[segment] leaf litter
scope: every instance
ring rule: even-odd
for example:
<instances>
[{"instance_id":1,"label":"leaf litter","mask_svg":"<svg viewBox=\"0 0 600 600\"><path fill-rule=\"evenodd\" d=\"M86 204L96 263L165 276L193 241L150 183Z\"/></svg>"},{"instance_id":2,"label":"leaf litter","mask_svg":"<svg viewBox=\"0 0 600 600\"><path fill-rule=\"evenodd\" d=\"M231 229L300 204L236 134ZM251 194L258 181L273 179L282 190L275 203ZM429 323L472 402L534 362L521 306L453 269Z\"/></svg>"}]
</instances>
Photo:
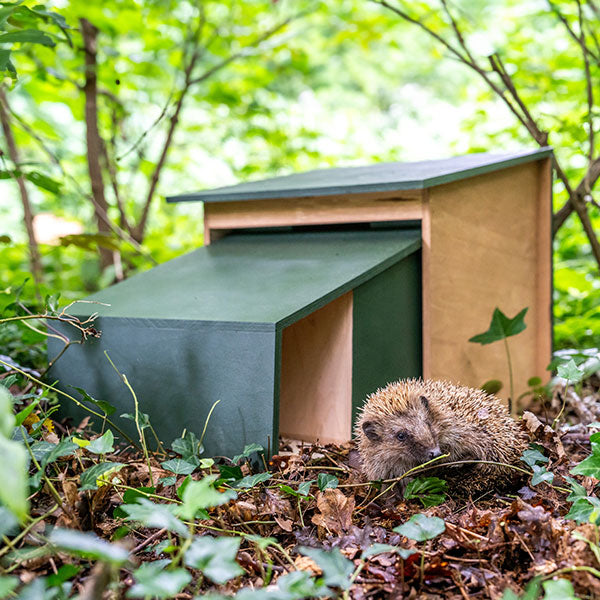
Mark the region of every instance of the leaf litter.
<instances>
[{"instance_id":1,"label":"leaf litter","mask_svg":"<svg viewBox=\"0 0 600 600\"><path fill-rule=\"evenodd\" d=\"M41 597L69 597L78 594L86 598L152 597L167 598L223 597L288 599L313 597L454 599L459 598L600 598L599 501L596 496L600 466L600 440L594 437L600 429L600 381L595 374L576 388L558 384L549 402L534 404L521 420L533 443L523 458L523 467L532 473L513 490L491 491L476 497L457 497L438 480L422 478L408 488L407 498L361 478L354 444L337 445L299 444L265 459L263 470L254 468L257 446L222 464L198 456L202 450L196 437L176 441L169 452L155 450L147 458L132 446L124 446L107 431L100 435L90 431L87 420L71 429L59 423L63 446L58 450L56 434L44 427L31 445L37 451L43 476L32 462L30 472L30 520L20 528L3 507L0 516L3 543L0 549L0 599L37 584ZM559 428L551 427L563 404L565 408ZM577 404L585 397L585 411Z\"/></svg>"}]
</instances>

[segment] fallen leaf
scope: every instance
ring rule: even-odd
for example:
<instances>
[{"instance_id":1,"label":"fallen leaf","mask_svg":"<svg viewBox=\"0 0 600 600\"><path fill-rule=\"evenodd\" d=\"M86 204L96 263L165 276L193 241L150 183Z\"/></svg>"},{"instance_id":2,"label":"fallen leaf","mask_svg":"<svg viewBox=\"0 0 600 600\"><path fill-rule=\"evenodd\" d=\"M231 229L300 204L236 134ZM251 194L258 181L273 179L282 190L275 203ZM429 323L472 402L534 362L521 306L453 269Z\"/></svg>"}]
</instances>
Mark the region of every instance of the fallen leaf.
<instances>
[{"instance_id":1,"label":"fallen leaf","mask_svg":"<svg viewBox=\"0 0 600 600\"><path fill-rule=\"evenodd\" d=\"M354 509L355 501L353 497L347 497L338 489L327 489L323 492L317 493L317 506L320 513L315 514L312 518L313 523L339 535L350 530L352 523L352 513Z\"/></svg>"}]
</instances>

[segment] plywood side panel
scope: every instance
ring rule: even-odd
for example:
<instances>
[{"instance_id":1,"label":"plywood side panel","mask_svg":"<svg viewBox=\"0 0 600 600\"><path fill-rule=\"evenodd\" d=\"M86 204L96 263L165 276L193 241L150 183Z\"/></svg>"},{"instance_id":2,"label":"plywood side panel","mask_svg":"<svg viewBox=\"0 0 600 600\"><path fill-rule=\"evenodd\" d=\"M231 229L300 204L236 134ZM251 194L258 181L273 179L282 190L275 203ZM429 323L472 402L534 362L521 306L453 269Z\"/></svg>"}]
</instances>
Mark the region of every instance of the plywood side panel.
<instances>
[{"instance_id":1,"label":"plywood side panel","mask_svg":"<svg viewBox=\"0 0 600 600\"><path fill-rule=\"evenodd\" d=\"M318 440L323 443L348 441L351 433L352 395L352 292L348 292L319 310L284 329L282 335L279 422L281 436L310 441Z\"/></svg>"},{"instance_id":2,"label":"plywood side panel","mask_svg":"<svg viewBox=\"0 0 600 600\"><path fill-rule=\"evenodd\" d=\"M420 220L422 216L421 205L422 191L408 192L399 192L395 191L376 194L360 194L348 196L330 196L311 198L259 200L250 202L244 201L220 203L205 203L204 210L205 241L209 243L215 240L215 230L250 228L312 225L409 220Z\"/></svg>"},{"instance_id":3,"label":"plywood side panel","mask_svg":"<svg viewBox=\"0 0 600 600\"><path fill-rule=\"evenodd\" d=\"M404 378L422 377L421 270L421 257L419 252L415 252L354 290L353 361L353 413L354 419L368 395L391 382Z\"/></svg>"},{"instance_id":4,"label":"plywood side panel","mask_svg":"<svg viewBox=\"0 0 600 600\"><path fill-rule=\"evenodd\" d=\"M553 308L552 301L552 160L548 158L537 163L539 170L538 174L539 180L538 194L537 245L537 280L536 278L538 305L539 309L537 313L537 346L538 350L537 359L537 372L544 372L551 359L552 349L552 333L551 329Z\"/></svg>"},{"instance_id":5,"label":"plywood side panel","mask_svg":"<svg viewBox=\"0 0 600 600\"><path fill-rule=\"evenodd\" d=\"M550 199L540 186L540 167L538 163L531 163L431 189L429 193L429 211L430 229L428 273L424 275L429 287L430 375L477 387L489 379L501 379L505 386L500 395L506 398L509 393L509 378L504 346L500 343L483 346L467 342L473 335L487 330L495 306L511 317L524 307L530 307L526 318L527 330L509 340L515 374L514 378L517 396L526 389L526 381L535 375L547 379L546 365L550 327L547 297L550 284L547 262L550 250L547 232L548 210L542 206Z\"/></svg>"}]
</instances>

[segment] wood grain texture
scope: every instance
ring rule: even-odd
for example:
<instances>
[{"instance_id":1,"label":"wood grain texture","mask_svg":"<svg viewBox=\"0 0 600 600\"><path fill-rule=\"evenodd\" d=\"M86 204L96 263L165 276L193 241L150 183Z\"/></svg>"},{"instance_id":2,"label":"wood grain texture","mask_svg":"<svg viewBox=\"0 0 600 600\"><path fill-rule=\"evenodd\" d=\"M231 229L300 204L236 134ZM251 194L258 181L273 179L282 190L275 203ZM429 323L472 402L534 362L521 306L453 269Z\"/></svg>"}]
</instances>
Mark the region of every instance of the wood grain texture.
<instances>
[{"instance_id":1,"label":"wood grain texture","mask_svg":"<svg viewBox=\"0 0 600 600\"><path fill-rule=\"evenodd\" d=\"M349 292L315 312L283 330L282 338L280 400L280 435L294 439L312 441L318 440L323 443L348 441L351 435L352 395L352 325L353 303L352 292Z\"/></svg>"},{"instance_id":2,"label":"wood grain texture","mask_svg":"<svg viewBox=\"0 0 600 600\"><path fill-rule=\"evenodd\" d=\"M552 353L552 334L548 330L548 322L552 320L552 312L553 308L552 301L552 165L551 158L538 162L538 174L539 180L537 209L538 213L537 226L537 277L536 281L537 293L537 304L538 308L537 315L537 335L538 361L537 372L545 372Z\"/></svg>"},{"instance_id":3,"label":"wood grain texture","mask_svg":"<svg viewBox=\"0 0 600 600\"><path fill-rule=\"evenodd\" d=\"M330 196L311 198L260 200L250 202L244 201L221 203L204 203L204 220L205 240L209 243L215 240L217 230L270 227L392 221L399 220L420 220L422 216L421 205L422 192L417 190L405 192L384 192L372 194L360 194L344 196Z\"/></svg>"},{"instance_id":4,"label":"wood grain texture","mask_svg":"<svg viewBox=\"0 0 600 600\"><path fill-rule=\"evenodd\" d=\"M513 361L516 396L527 389L526 381L536 375L547 381L548 374L545 368L550 359L549 350L551 323L548 310L549 268L548 209L544 203L549 203L548 191L540 188L540 165L536 162L433 188L429 192L430 239L427 272L430 355L428 375L477 387L489 379L500 379L505 383L500 395L506 398L509 393L509 379L504 347L502 342L484 346L467 342L474 335L488 329L493 309L497 306L511 318L524 307L530 307L526 318L527 330L509 340Z\"/></svg>"}]
</instances>

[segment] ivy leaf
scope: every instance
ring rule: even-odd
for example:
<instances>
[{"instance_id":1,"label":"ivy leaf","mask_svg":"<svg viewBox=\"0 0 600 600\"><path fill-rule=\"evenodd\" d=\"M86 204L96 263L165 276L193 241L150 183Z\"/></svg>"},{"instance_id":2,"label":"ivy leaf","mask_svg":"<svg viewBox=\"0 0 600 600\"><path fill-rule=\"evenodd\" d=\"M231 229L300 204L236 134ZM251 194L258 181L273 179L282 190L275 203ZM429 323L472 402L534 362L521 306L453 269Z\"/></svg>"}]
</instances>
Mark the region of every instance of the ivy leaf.
<instances>
[{"instance_id":1,"label":"ivy leaf","mask_svg":"<svg viewBox=\"0 0 600 600\"><path fill-rule=\"evenodd\" d=\"M571 492L567 498L567 500L572 502L579 498L587 496L587 490L573 478L565 475L564 479L570 484L571 488Z\"/></svg>"},{"instance_id":2,"label":"ivy leaf","mask_svg":"<svg viewBox=\"0 0 600 600\"><path fill-rule=\"evenodd\" d=\"M582 461L569 471L571 474L578 475L590 476L600 480L600 445L592 443L592 454Z\"/></svg>"},{"instance_id":3,"label":"ivy leaf","mask_svg":"<svg viewBox=\"0 0 600 600\"><path fill-rule=\"evenodd\" d=\"M117 565L124 563L129 559L129 552L124 548L115 544L110 543L100 538L91 532L84 532L68 529L55 528L52 532L49 539L50 543L66 553L79 557L98 560Z\"/></svg>"},{"instance_id":4,"label":"ivy leaf","mask_svg":"<svg viewBox=\"0 0 600 600\"><path fill-rule=\"evenodd\" d=\"M540 451L534 448L529 449L525 450L520 458L521 461L525 462L528 466L532 467L539 463L546 463L550 460L543 455Z\"/></svg>"},{"instance_id":5,"label":"ivy leaf","mask_svg":"<svg viewBox=\"0 0 600 600\"><path fill-rule=\"evenodd\" d=\"M82 396L82 400L88 402L97 407L101 410L108 416L112 415L117 409L111 404L105 401L96 399L91 396L82 388L74 386L71 386Z\"/></svg>"},{"instance_id":6,"label":"ivy leaf","mask_svg":"<svg viewBox=\"0 0 600 600\"><path fill-rule=\"evenodd\" d=\"M325 582L311 577L309 573L305 571L296 571L280 577L277 581L277 586L281 593L277 595L277 598L287 598L291 599L302 598L319 598L331 596L331 592L326 586Z\"/></svg>"},{"instance_id":7,"label":"ivy leaf","mask_svg":"<svg viewBox=\"0 0 600 600\"><path fill-rule=\"evenodd\" d=\"M527 327L523 319L529 308L522 309L516 316L511 319L506 316L497 306L494 310L491 322L489 328L486 332L476 335L469 339L470 342L478 343L482 345L486 345L516 335L521 332Z\"/></svg>"},{"instance_id":8,"label":"ivy leaf","mask_svg":"<svg viewBox=\"0 0 600 600\"><path fill-rule=\"evenodd\" d=\"M284 484L279 486L281 490L293 496L298 497L305 497L309 494L311 485L315 483L315 480L306 481L299 484L297 491L289 486Z\"/></svg>"},{"instance_id":9,"label":"ivy leaf","mask_svg":"<svg viewBox=\"0 0 600 600\"><path fill-rule=\"evenodd\" d=\"M363 551L360 558L363 560L372 556L378 555L384 553L393 553L403 549L395 545L375 543L368 548ZM416 550L412 550L411 553L416 553Z\"/></svg>"},{"instance_id":10,"label":"ivy leaf","mask_svg":"<svg viewBox=\"0 0 600 600\"><path fill-rule=\"evenodd\" d=\"M42 465L44 467L54 462L60 458L67 456L71 456L77 449L77 445L69 438L65 438L58 443L51 452L46 455L43 460Z\"/></svg>"},{"instance_id":11,"label":"ivy leaf","mask_svg":"<svg viewBox=\"0 0 600 600\"><path fill-rule=\"evenodd\" d=\"M568 381L573 383L577 383L581 381L584 375L584 371L581 369L579 369L573 359L571 359L566 363L562 364L558 366L557 371L558 376Z\"/></svg>"},{"instance_id":12,"label":"ivy leaf","mask_svg":"<svg viewBox=\"0 0 600 600\"><path fill-rule=\"evenodd\" d=\"M183 520L190 520L194 519L199 510L224 504L237 497L236 491L230 490L226 490L222 492L217 491L213 486L214 481L217 479L217 475L210 475L199 481L190 481L183 492L182 496L183 504L178 506L176 512Z\"/></svg>"},{"instance_id":13,"label":"ivy leaf","mask_svg":"<svg viewBox=\"0 0 600 600\"><path fill-rule=\"evenodd\" d=\"M86 446L86 450L95 454L104 454L115 451L113 445L114 440L114 436L111 430L109 428L102 436L90 442L90 444Z\"/></svg>"},{"instance_id":14,"label":"ivy leaf","mask_svg":"<svg viewBox=\"0 0 600 600\"><path fill-rule=\"evenodd\" d=\"M140 412L138 415L138 419L139 425L142 430L150 426L149 414ZM121 417L135 422L136 420L134 413L124 413L119 416ZM65 238L60 238L63 239Z\"/></svg>"},{"instance_id":15,"label":"ivy leaf","mask_svg":"<svg viewBox=\"0 0 600 600\"><path fill-rule=\"evenodd\" d=\"M263 473L259 473L252 475L246 476L240 480L232 483L231 486L235 488L244 489L249 489L262 482L269 480L271 477L270 473L265 472Z\"/></svg>"},{"instance_id":16,"label":"ivy leaf","mask_svg":"<svg viewBox=\"0 0 600 600\"><path fill-rule=\"evenodd\" d=\"M586 496L584 497L580 497L575 500L565 518L572 520L579 524L586 523L596 523L600 514L600 500L595 497Z\"/></svg>"},{"instance_id":17,"label":"ivy leaf","mask_svg":"<svg viewBox=\"0 0 600 600\"><path fill-rule=\"evenodd\" d=\"M189 462L197 462L199 455L203 453L204 449L196 436L193 432L186 432L184 437L177 438L172 442L171 447L173 451L181 455L183 459Z\"/></svg>"},{"instance_id":18,"label":"ivy leaf","mask_svg":"<svg viewBox=\"0 0 600 600\"><path fill-rule=\"evenodd\" d=\"M317 480L318 487L321 492L327 489L335 489L339 484L338 478L333 475L326 473L319 473Z\"/></svg>"},{"instance_id":19,"label":"ivy leaf","mask_svg":"<svg viewBox=\"0 0 600 600\"><path fill-rule=\"evenodd\" d=\"M218 465L220 475L220 479L225 482L242 479L243 475L240 466L224 465Z\"/></svg>"},{"instance_id":20,"label":"ivy leaf","mask_svg":"<svg viewBox=\"0 0 600 600\"><path fill-rule=\"evenodd\" d=\"M547 471L545 467L537 465L532 465L533 474L531 484L535 486L543 482L551 483L554 478L554 473Z\"/></svg>"},{"instance_id":21,"label":"ivy leaf","mask_svg":"<svg viewBox=\"0 0 600 600\"><path fill-rule=\"evenodd\" d=\"M248 459L252 454L256 453L260 453L264 452L264 448L258 444L254 443L246 446L241 454L235 456L232 460L233 463L236 464L243 459Z\"/></svg>"},{"instance_id":22,"label":"ivy leaf","mask_svg":"<svg viewBox=\"0 0 600 600\"><path fill-rule=\"evenodd\" d=\"M301 547L299 550L301 554L305 555L313 559L323 571L323 578L326 585L333 587L337 587L343 589L347 589L351 586L350 577L354 571L354 563L342 555L338 548L328 551L313 548Z\"/></svg>"},{"instance_id":23,"label":"ivy leaf","mask_svg":"<svg viewBox=\"0 0 600 600\"><path fill-rule=\"evenodd\" d=\"M437 517L429 517L421 513L412 516L406 523L392 529L393 531L399 533L404 536L417 541L423 541L432 539L444 532L446 528L444 520Z\"/></svg>"},{"instance_id":24,"label":"ivy leaf","mask_svg":"<svg viewBox=\"0 0 600 600\"><path fill-rule=\"evenodd\" d=\"M176 506L172 505L154 503L147 499L139 497L135 503L121 505L120 508L128 515L125 520L138 522L148 527L160 529L167 529L184 537L189 537L189 533L187 528L175 515Z\"/></svg>"},{"instance_id":25,"label":"ivy leaf","mask_svg":"<svg viewBox=\"0 0 600 600\"><path fill-rule=\"evenodd\" d=\"M80 481L81 483L80 490L87 490L96 489L100 486L109 482L107 476L120 470L125 466L123 463L115 462L101 462L82 472L80 476Z\"/></svg>"},{"instance_id":26,"label":"ivy leaf","mask_svg":"<svg viewBox=\"0 0 600 600\"><path fill-rule=\"evenodd\" d=\"M550 580L543 582L544 596L544 600L578 600L574 593L573 585L569 580L562 578L560 579Z\"/></svg>"},{"instance_id":27,"label":"ivy leaf","mask_svg":"<svg viewBox=\"0 0 600 600\"><path fill-rule=\"evenodd\" d=\"M161 466L165 469L179 475L188 475L192 473L198 466L182 459L176 458L161 463Z\"/></svg>"},{"instance_id":28,"label":"ivy leaf","mask_svg":"<svg viewBox=\"0 0 600 600\"><path fill-rule=\"evenodd\" d=\"M164 564L160 561L144 563L132 573L136 582L127 593L127 597L150 597L164 599L174 598L191 580L192 576L186 569L173 569L168 571L164 570Z\"/></svg>"},{"instance_id":29,"label":"ivy leaf","mask_svg":"<svg viewBox=\"0 0 600 600\"><path fill-rule=\"evenodd\" d=\"M82 567L71 564L65 564L58 568L57 573L50 575L47 580L48 587L58 587L68 580L72 578L81 571Z\"/></svg>"},{"instance_id":30,"label":"ivy leaf","mask_svg":"<svg viewBox=\"0 0 600 600\"><path fill-rule=\"evenodd\" d=\"M241 542L240 538L225 537L215 538L206 535L201 537L195 537L185 555L185 564L189 567L198 569L215 583L222 584L244 573L243 569L237 564L236 557Z\"/></svg>"},{"instance_id":31,"label":"ivy leaf","mask_svg":"<svg viewBox=\"0 0 600 600\"><path fill-rule=\"evenodd\" d=\"M8 508L4 506L0 506L0 536L11 535L17 535L19 530L19 523L14 515Z\"/></svg>"}]
</instances>

